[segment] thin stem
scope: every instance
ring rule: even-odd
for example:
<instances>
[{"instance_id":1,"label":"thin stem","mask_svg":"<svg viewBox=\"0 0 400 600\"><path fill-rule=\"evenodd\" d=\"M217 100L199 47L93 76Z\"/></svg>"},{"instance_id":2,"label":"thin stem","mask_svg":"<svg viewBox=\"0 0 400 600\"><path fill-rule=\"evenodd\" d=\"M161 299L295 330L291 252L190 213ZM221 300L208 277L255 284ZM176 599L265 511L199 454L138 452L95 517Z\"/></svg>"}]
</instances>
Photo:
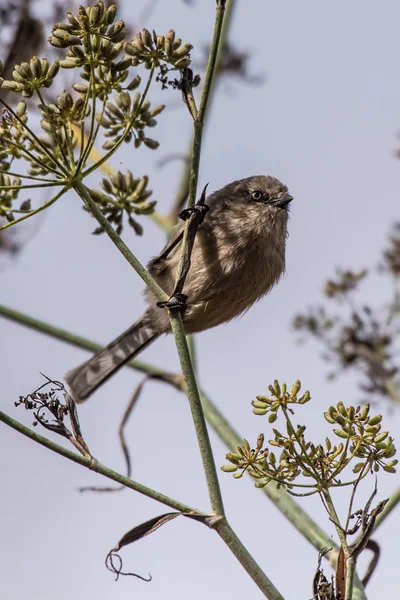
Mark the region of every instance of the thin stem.
<instances>
[{"instance_id":1,"label":"thin stem","mask_svg":"<svg viewBox=\"0 0 400 600\"><path fill-rule=\"evenodd\" d=\"M19 173L12 172L7 170L4 170L0 169L0 173L6 175L17 177L24 179L28 179L33 180L40 181L48 183L58 183L58 181L53 179L48 179L36 176L31 176Z\"/></svg>"},{"instance_id":2,"label":"thin stem","mask_svg":"<svg viewBox=\"0 0 400 600\"><path fill-rule=\"evenodd\" d=\"M225 8L225 14L223 19L221 36L217 54L217 68L219 62L223 46L223 42L227 39L235 8L237 4L236 0L227 0ZM177 201L181 198L184 192L188 189L191 170L191 162L186 160L184 166L176 195ZM215 75L211 82L210 90L209 90L207 98L207 111L205 115L205 123L206 123L210 113L210 109L214 95L215 84L218 74L217 69L215 69ZM174 210L169 216L169 223L167 223L166 231L170 230L175 223L176 215ZM190 139L188 147L189 149L187 153L189 155L192 151L194 140L194 132ZM194 204L196 194L194 194L193 199Z\"/></svg>"},{"instance_id":3,"label":"thin stem","mask_svg":"<svg viewBox=\"0 0 400 600\"><path fill-rule=\"evenodd\" d=\"M293 449L296 455L296 456L304 471L308 473L317 483L321 483L318 471L316 470L309 457L304 443L299 437L296 429L292 423L287 409L283 405L282 409L286 420L289 424L295 438L301 449L302 453L303 454L299 454L293 445ZM309 464L307 465L305 464L303 458Z\"/></svg>"},{"instance_id":4,"label":"thin stem","mask_svg":"<svg viewBox=\"0 0 400 600\"><path fill-rule=\"evenodd\" d=\"M170 231L175 222L171 225L168 217L162 215L156 211L147 216L162 229L167 232ZM85 156L85 163L90 158L93 163L100 160L101 157L99 152L93 143L87 156ZM111 166L104 162L100 167L101 171L108 176L114 175L116 172ZM80 128L72 123L72 128L76 136L80 135ZM100 121L99 122L94 135L95 140L97 139L98 131L100 125ZM80 167L78 166L76 170L76 175L79 176ZM104 103L103 108L100 114L100 120L103 115ZM86 134L84 134L84 138L86 141Z\"/></svg>"},{"instance_id":5,"label":"thin stem","mask_svg":"<svg viewBox=\"0 0 400 600\"><path fill-rule=\"evenodd\" d=\"M133 254L103 214L91 196L90 191L79 179L73 185L75 190L82 199L84 203L101 226L124 257L154 294L159 301L165 301L169 299L167 295L150 275L145 268Z\"/></svg>"},{"instance_id":6,"label":"thin stem","mask_svg":"<svg viewBox=\"0 0 400 600\"><path fill-rule=\"evenodd\" d=\"M222 37L223 25L226 3L225 1L217 0L216 16L211 46L205 75L204 84L197 120L204 121L206 113L216 69L217 60L220 49L220 45Z\"/></svg>"},{"instance_id":7,"label":"thin stem","mask_svg":"<svg viewBox=\"0 0 400 600\"><path fill-rule=\"evenodd\" d=\"M201 154L202 141L205 118L206 118L208 102L210 97L211 88L215 73L219 48L221 40L221 36L226 2L223 0L217 0L217 4L213 35L205 76L205 80L201 98L200 105L197 115L193 122L194 129L193 144L191 155L191 165L189 179L188 208L194 206L196 197ZM185 225L180 257L177 273L176 282L180 279L184 268L185 256L185 249L187 242L189 232L190 220L186 221Z\"/></svg>"},{"instance_id":8,"label":"thin stem","mask_svg":"<svg viewBox=\"0 0 400 600\"><path fill-rule=\"evenodd\" d=\"M126 477L98 462L93 458L86 458L81 455L63 447L49 439L30 429L6 414L0 411L0 421L36 442L74 462L79 464L85 467L144 495L182 512L190 512L202 514L195 509L130 479Z\"/></svg>"},{"instance_id":9,"label":"thin stem","mask_svg":"<svg viewBox=\"0 0 400 600\"><path fill-rule=\"evenodd\" d=\"M190 357L194 372L197 374L197 357L195 341L193 335L189 335L186 337L190 356Z\"/></svg>"},{"instance_id":10,"label":"thin stem","mask_svg":"<svg viewBox=\"0 0 400 600\"><path fill-rule=\"evenodd\" d=\"M2 231L35 215L44 210L53 204L66 192L68 188L64 187L60 192L47 202L36 209L30 212L19 218L7 223L1 227L0 226L0 231Z\"/></svg>"},{"instance_id":11,"label":"thin stem","mask_svg":"<svg viewBox=\"0 0 400 600\"><path fill-rule=\"evenodd\" d=\"M369 471L370 470L369 465L369 461L367 461L363 466L356 481L354 482L349 504L348 511L345 524L345 530L348 530L351 518L351 516L353 512L353 506L357 489L358 486L363 477L362 478L364 470L365 471Z\"/></svg>"},{"instance_id":12,"label":"thin stem","mask_svg":"<svg viewBox=\"0 0 400 600\"><path fill-rule=\"evenodd\" d=\"M374 529L375 532L382 524L385 520L398 505L400 502L400 487L398 487L392 495L382 511L376 519ZM356 543L358 542L360 538L357 538Z\"/></svg>"},{"instance_id":13,"label":"thin stem","mask_svg":"<svg viewBox=\"0 0 400 600\"><path fill-rule=\"evenodd\" d=\"M84 147L84 141L86 137L84 126L84 119L82 120L81 135L81 140L80 155L76 171L77 175L84 167L87 157L90 153L90 150L95 139L94 132L95 129L96 105L95 72L94 65L94 60L93 49L90 36L88 36L88 41L90 45L91 62L90 65L91 68L90 73L90 79L88 91L85 98L85 103L83 109L83 116L85 113L86 107L88 103L89 95L89 91L92 99L90 126L86 141L86 147ZM105 93L103 103L103 110L108 97Z\"/></svg>"},{"instance_id":14,"label":"thin stem","mask_svg":"<svg viewBox=\"0 0 400 600\"><path fill-rule=\"evenodd\" d=\"M93 134L90 142L88 141L80 160L77 169L77 175L80 170L84 167L88 159L91 154L101 126L101 121L103 117L106 104L107 100L107 96L105 94L101 110L98 118L98 122ZM85 139L85 133L83 133Z\"/></svg>"},{"instance_id":15,"label":"thin stem","mask_svg":"<svg viewBox=\"0 0 400 600\"><path fill-rule=\"evenodd\" d=\"M191 361L183 325L182 317L179 311L171 311L170 316L171 328L174 336L182 370L186 384L186 391L189 401L203 465L208 487L211 505L215 514L220 515L225 515L224 507L211 445L207 428L195 375Z\"/></svg>"},{"instance_id":16,"label":"thin stem","mask_svg":"<svg viewBox=\"0 0 400 600\"><path fill-rule=\"evenodd\" d=\"M343 530L340 526L340 522L330 494L328 490L322 488L321 492L322 498L325 500L324 505L331 519L335 526L346 560L350 554L345 532Z\"/></svg>"},{"instance_id":17,"label":"thin stem","mask_svg":"<svg viewBox=\"0 0 400 600\"><path fill-rule=\"evenodd\" d=\"M61 134L57 129L52 121L50 121L53 136L60 150L64 163L70 167L71 167L71 163L70 158L66 153L65 155L64 147ZM40 90L41 89L36 89L37 95L41 104L41 105L45 105L45 102Z\"/></svg>"},{"instance_id":18,"label":"thin stem","mask_svg":"<svg viewBox=\"0 0 400 600\"><path fill-rule=\"evenodd\" d=\"M345 600L352 600L353 596L354 579L355 575L355 570L356 564L354 559L351 556L346 559L346 567L345 590Z\"/></svg>"},{"instance_id":19,"label":"thin stem","mask_svg":"<svg viewBox=\"0 0 400 600\"><path fill-rule=\"evenodd\" d=\"M22 145L12 141L8 139L8 144L18 149L24 155L24 159L35 163L42 167L45 170L52 173L58 177L60 173L57 170L51 166L44 163L36 156L28 150Z\"/></svg>"},{"instance_id":20,"label":"thin stem","mask_svg":"<svg viewBox=\"0 0 400 600\"><path fill-rule=\"evenodd\" d=\"M367 600L367 598L364 587L358 576L356 571L354 569L352 596L352 600Z\"/></svg>"},{"instance_id":21,"label":"thin stem","mask_svg":"<svg viewBox=\"0 0 400 600\"><path fill-rule=\"evenodd\" d=\"M18 323L36 331L67 343L73 346L92 352L96 352L104 347L104 346L77 335L71 333L63 329L54 326L8 307L0 304L0 315L9 320ZM128 363L128 366L138 371L154 376L164 376L170 373L165 370L139 360L135 360Z\"/></svg>"},{"instance_id":22,"label":"thin stem","mask_svg":"<svg viewBox=\"0 0 400 600\"><path fill-rule=\"evenodd\" d=\"M278 591L259 566L233 531L225 519L217 523L215 527L217 532L256 584L268 600L284 600L282 595Z\"/></svg>"},{"instance_id":23,"label":"thin stem","mask_svg":"<svg viewBox=\"0 0 400 600\"><path fill-rule=\"evenodd\" d=\"M35 141L38 145L53 163L66 175L68 175L68 173L61 163L59 163L55 157L51 155L51 153L34 132L30 129L10 106L0 97L0 102L14 117ZM57 172L47 166L45 167L57 174Z\"/></svg>"},{"instance_id":24,"label":"thin stem","mask_svg":"<svg viewBox=\"0 0 400 600\"><path fill-rule=\"evenodd\" d=\"M352 457L347 459L347 454L350 443L351 435L351 429L349 429L344 449L343 449L339 463L336 468L331 475L331 481L333 481L337 476L344 468L350 461L353 456L352 454Z\"/></svg>"},{"instance_id":25,"label":"thin stem","mask_svg":"<svg viewBox=\"0 0 400 600\"><path fill-rule=\"evenodd\" d=\"M17 190L26 189L33 189L42 188L57 187L66 183L65 181L60 181L54 180L54 182L50 183L37 184L27 185L1 185L0 188L2 190L12 190L19 189Z\"/></svg>"},{"instance_id":26,"label":"thin stem","mask_svg":"<svg viewBox=\"0 0 400 600\"><path fill-rule=\"evenodd\" d=\"M124 141L130 130L132 125L140 111L148 93L153 77L155 70L154 64L151 68L148 80L140 101L135 112L122 135L119 139L109 151L97 162L81 174L81 177L84 178L91 173L99 168L103 163L107 162L116 151L121 145Z\"/></svg>"},{"instance_id":27,"label":"thin stem","mask_svg":"<svg viewBox=\"0 0 400 600\"><path fill-rule=\"evenodd\" d=\"M212 508L215 514L224 515L224 507L213 454L196 379L185 334L181 312L172 310L170 314L171 328L174 336L182 370L187 388L187 394L189 401L206 479ZM192 207L195 201L200 161L202 136L204 123L211 86L214 77L225 9L226 0L217 0L217 4L213 35L206 72L204 86L199 111L194 113L194 137L189 184L189 191L188 206ZM176 282L182 279L185 266L190 220L185 225Z\"/></svg>"},{"instance_id":28,"label":"thin stem","mask_svg":"<svg viewBox=\"0 0 400 600\"><path fill-rule=\"evenodd\" d=\"M0 212L20 214L24 214L24 215L28 213L30 214L31 211L16 209L13 208L8 206L2 205L0 203Z\"/></svg>"}]
</instances>

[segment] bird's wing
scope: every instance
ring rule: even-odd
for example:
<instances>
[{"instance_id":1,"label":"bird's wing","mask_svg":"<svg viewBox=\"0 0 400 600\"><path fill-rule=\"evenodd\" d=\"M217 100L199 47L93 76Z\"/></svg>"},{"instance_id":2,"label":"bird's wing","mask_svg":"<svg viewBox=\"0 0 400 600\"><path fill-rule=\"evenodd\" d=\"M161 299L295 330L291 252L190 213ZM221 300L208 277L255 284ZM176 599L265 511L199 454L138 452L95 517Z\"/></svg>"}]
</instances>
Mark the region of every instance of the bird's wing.
<instances>
[{"instance_id":1,"label":"bird's wing","mask_svg":"<svg viewBox=\"0 0 400 600\"><path fill-rule=\"evenodd\" d=\"M159 255L151 259L148 264L148 267L150 271L155 268L156 269L160 266L167 260L171 257L171 254L180 243L182 241L184 230L184 224L182 223L176 227L174 232Z\"/></svg>"}]
</instances>

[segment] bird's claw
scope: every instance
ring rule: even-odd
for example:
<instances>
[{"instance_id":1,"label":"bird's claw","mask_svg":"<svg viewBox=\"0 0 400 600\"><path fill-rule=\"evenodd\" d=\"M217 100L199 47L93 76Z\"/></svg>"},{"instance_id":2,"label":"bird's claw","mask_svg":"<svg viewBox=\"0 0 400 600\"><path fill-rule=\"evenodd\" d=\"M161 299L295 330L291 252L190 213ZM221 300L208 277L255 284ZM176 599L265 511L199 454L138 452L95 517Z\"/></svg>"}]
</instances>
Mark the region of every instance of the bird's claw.
<instances>
[{"instance_id":1,"label":"bird's claw","mask_svg":"<svg viewBox=\"0 0 400 600\"><path fill-rule=\"evenodd\" d=\"M199 225L203 222L206 215L209 210L209 206L205 204L201 203L196 203L193 207L187 208L183 210L179 213L179 217L183 220L185 221L189 219L193 213L197 212L200 214L199 219Z\"/></svg>"},{"instance_id":2,"label":"bird's claw","mask_svg":"<svg viewBox=\"0 0 400 600\"><path fill-rule=\"evenodd\" d=\"M180 293L174 293L169 300L165 301L157 302L157 306L161 308L166 308L170 310L178 310L183 313L187 307L187 295Z\"/></svg>"}]
</instances>

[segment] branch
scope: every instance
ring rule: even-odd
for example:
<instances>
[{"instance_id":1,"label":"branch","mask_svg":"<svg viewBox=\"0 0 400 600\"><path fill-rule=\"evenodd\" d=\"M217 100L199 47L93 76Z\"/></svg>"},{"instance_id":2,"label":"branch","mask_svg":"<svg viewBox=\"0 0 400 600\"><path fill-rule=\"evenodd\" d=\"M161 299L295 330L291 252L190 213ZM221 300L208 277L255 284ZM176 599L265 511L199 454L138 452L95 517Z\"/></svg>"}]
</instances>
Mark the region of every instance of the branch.
<instances>
[{"instance_id":1,"label":"branch","mask_svg":"<svg viewBox=\"0 0 400 600\"><path fill-rule=\"evenodd\" d=\"M79 179L74 185L75 190L89 210L90 212L110 238L111 240L128 262L142 279L147 286L154 294L159 301L164 301L168 300L168 296L161 288L151 276L146 269L133 254L103 214L92 197L90 191Z\"/></svg>"},{"instance_id":2,"label":"branch","mask_svg":"<svg viewBox=\"0 0 400 600\"><path fill-rule=\"evenodd\" d=\"M208 487L211 505L215 514L223 516L225 513L214 459L203 410L201 403L200 395L191 359L183 325L182 317L179 311L170 311L170 317L171 327L175 340L183 375L186 383L186 393L189 401L198 442Z\"/></svg>"},{"instance_id":3,"label":"branch","mask_svg":"<svg viewBox=\"0 0 400 600\"><path fill-rule=\"evenodd\" d=\"M229 525L226 520L222 520L214 526L217 532L256 584L259 588L269 600L284 600L279 592L251 556L241 542Z\"/></svg>"},{"instance_id":4,"label":"branch","mask_svg":"<svg viewBox=\"0 0 400 600\"><path fill-rule=\"evenodd\" d=\"M216 63L215 75L211 82L207 97L207 112L205 116L205 123L210 112L210 108L214 95L214 89L218 74L218 67L224 43L228 37L229 31L235 8L237 4L236 0L227 0L225 8L225 13L222 25L221 37L217 54ZM190 178L192 166L189 160L185 162L185 166L182 172L181 178L176 195L176 199L175 206L169 215L169 219L174 225L177 215L183 207L180 200L188 195ZM189 155L194 145L194 135L192 135L189 144L189 149L187 154ZM192 203L194 203L196 196L195 192L192 199Z\"/></svg>"},{"instance_id":5,"label":"branch","mask_svg":"<svg viewBox=\"0 0 400 600\"><path fill-rule=\"evenodd\" d=\"M72 333L20 312L6 306L0 304L0 315L11 321L21 324L29 328L79 348L93 352L101 350L104 346L80 336ZM168 376L170 372L145 362L136 359L129 362L128 366L140 372L156 377Z\"/></svg>"},{"instance_id":6,"label":"branch","mask_svg":"<svg viewBox=\"0 0 400 600\"><path fill-rule=\"evenodd\" d=\"M200 395L185 334L181 313L177 310L170 310L170 322L176 345L184 378L187 385L187 392L200 451L208 487L212 508L216 515L225 515L224 508L216 467L201 402ZM214 78L219 48L222 40L222 29L226 0L216 0L216 12L213 35L205 77L205 81L198 113L193 112L194 120L194 133L191 166L189 181L189 189L188 208L192 208L195 202L200 161L203 129L211 87ZM184 280L184 273L187 262L186 248L188 244L191 221L189 218L185 225L177 276L176 281Z\"/></svg>"},{"instance_id":7,"label":"branch","mask_svg":"<svg viewBox=\"0 0 400 600\"><path fill-rule=\"evenodd\" d=\"M380 515L377 518L375 522L374 531L380 526L393 510L397 507L400 502L400 488L399 486L391 496Z\"/></svg>"},{"instance_id":8,"label":"branch","mask_svg":"<svg viewBox=\"0 0 400 600\"><path fill-rule=\"evenodd\" d=\"M155 500L173 508L181 512L192 512L198 514L203 514L196 510L165 495L134 481L127 477L105 466L93 459L83 457L83 456L65 448L32 430L0 411L0 420L10 427L36 442L64 457L89 469L140 493Z\"/></svg>"}]
</instances>

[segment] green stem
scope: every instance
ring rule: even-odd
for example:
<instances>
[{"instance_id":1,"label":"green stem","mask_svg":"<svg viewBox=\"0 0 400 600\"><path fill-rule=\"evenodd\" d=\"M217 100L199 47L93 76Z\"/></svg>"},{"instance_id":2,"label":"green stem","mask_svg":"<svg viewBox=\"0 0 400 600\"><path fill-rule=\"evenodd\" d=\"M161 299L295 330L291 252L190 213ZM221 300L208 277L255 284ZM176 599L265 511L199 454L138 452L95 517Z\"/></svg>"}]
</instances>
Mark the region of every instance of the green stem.
<instances>
[{"instance_id":1,"label":"green stem","mask_svg":"<svg viewBox=\"0 0 400 600\"><path fill-rule=\"evenodd\" d=\"M212 85L214 79L220 45L222 38L222 32L225 9L225 0L217 0L216 16L214 26L213 36L210 48L203 89L199 109L196 117L193 121L194 132L193 133L193 145L191 155L191 163L189 181L188 208L193 207L195 203L197 188L200 163L203 132ZM181 277L184 266L184 257L186 244L189 231L190 220L187 221L185 225L180 257L177 273L177 282Z\"/></svg>"},{"instance_id":2,"label":"green stem","mask_svg":"<svg viewBox=\"0 0 400 600\"><path fill-rule=\"evenodd\" d=\"M154 64L151 68L148 80L140 101L135 112L122 135L112 148L98 161L93 165L81 174L82 179L86 178L89 174L95 171L104 163L108 161L121 145L124 141L130 130L138 114L139 114L147 95L152 81L155 69Z\"/></svg>"},{"instance_id":3,"label":"green stem","mask_svg":"<svg viewBox=\"0 0 400 600\"><path fill-rule=\"evenodd\" d=\"M101 125L101 123L104 113L108 97L106 95L103 101L101 110L98 117L98 122L91 139L90 143L88 143L82 154L76 170L77 175L83 167L84 168L87 161L90 156L98 135ZM85 133L82 134L85 136Z\"/></svg>"},{"instance_id":4,"label":"green stem","mask_svg":"<svg viewBox=\"0 0 400 600\"><path fill-rule=\"evenodd\" d=\"M235 8L237 4L236 0L227 0L225 8L225 13L222 26L221 38L217 54L217 68L219 61L224 41L227 39ZM184 166L176 195L177 199L181 197L183 192L188 189L191 171L191 163L186 160ZM215 75L211 82L210 90L207 94L208 98L207 105L207 111L205 117L205 121L206 123L210 113L210 108L213 100L215 85L218 73L215 69ZM193 133L188 144L189 149L188 154L191 152L194 144L194 135ZM174 223L169 226L170 230ZM168 228L166 228L167 232L168 234Z\"/></svg>"},{"instance_id":5,"label":"green stem","mask_svg":"<svg viewBox=\"0 0 400 600\"><path fill-rule=\"evenodd\" d=\"M64 150L64 146L60 132L56 127L52 120L50 123L54 139L59 148L61 155L62 159L62 163L68 165L69 168L71 168L70 156L66 155ZM39 101L41 105L45 106L45 101L41 93L40 89L36 89L36 93L38 97Z\"/></svg>"},{"instance_id":6,"label":"green stem","mask_svg":"<svg viewBox=\"0 0 400 600\"><path fill-rule=\"evenodd\" d=\"M301 450L301 453L298 453L294 444L293 450L298 461L305 473L312 477L317 484L321 482L318 471L314 466L308 455L307 450L304 443L299 436L295 427L291 421L288 410L282 405L282 410L285 418L287 422L290 426L292 432ZM302 487L308 487L307 485Z\"/></svg>"},{"instance_id":7,"label":"green stem","mask_svg":"<svg viewBox=\"0 0 400 600\"><path fill-rule=\"evenodd\" d=\"M218 477L198 388L183 325L181 313L175 310L170 312L170 322L187 388L187 392L208 487L211 505L215 515L225 515L224 508ZM201 99L200 108L194 120L194 137L189 184L189 192L188 207L193 206L195 201L200 161L202 136L203 128L211 86L214 76L218 51L221 38L222 27L225 9L225 0L217 0L214 30L205 77L205 82ZM185 259L185 251L190 224L188 220L185 226L176 281L181 280Z\"/></svg>"},{"instance_id":8,"label":"green stem","mask_svg":"<svg viewBox=\"0 0 400 600\"><path fill-rule=\"evenodd\" d=\"M92 197L88 188L78 179L74 184L73 187L89 210L93 216L98 222L124 257L154 294L159 301L165 301L169 299L167 295L150 275L146 269L133 254L103 214Z\"/></svg>"},{"instance_id":9,"label":"green stem","mask_svg":"<svg viewBox=\"0 0 400 600\"><path fill-rule=\"evenodd\" d=\"M325 501L327 511L331 519L335 526L341 546L343 550L346 561L348 558L350 553L345 533L344 532L339 525L340 523L339 519L330 494L328 490L322 489L321 493Z\"/></svg>"},{"instance_id":10,"label":"green stem","mask_svg":"<svg viewBox=\"0 0 400 600\"><path fill-rule=\"evenodd\" d=\"M0 305L0 315L11 321L21 324L31 329L67 343L76 347L93 352L101 350L104 346L77 335L71 333L63 329L54 326L38 319L32 317L3 305ZM131 368L150 375L156 376L160 375L161 377L170 374L165 370L144 362L136 360L127 363Z\"/></svg>"},{"instance_id":11,"label":"green stem","mask_svg":"<svg viewBox=\"0 0 400 600\"><path fill-rule=\"evenodd\" d=\"M352 595L352 600L367 600L367 598L364 587L358 577L356 571L354 571Z\"/></svg>"},{"instance_id":12,"label":"green stem","mask_svg":"<svg viewBox=\"0 0 400 600\"><path fill-rule=\"evenodd\" d=\"M46 203L42 205L36 209L32 211L19 218L7 223L0 228L0 232L37 214L49 207L53 204L68 190L65 186L62 190Z\"/></svg>"},{"instance_id":13,"label":"green stem","mask_svg":"<svg viewBox=\"0 0 400 600\"><path fill-rule=\"evenodd\" d=\"M67 176L68 174L67 170L53 157L48 149L42 142L40 139L18 115L1 97L0 102L14 117L25 130L48 157L52 163L56 165L62 173ZM49 165L47 165L44 167L58 176L57 170L53 170ZM33 159L34 161L39 162L34 156ZM25 149L24 150L29 156L29 152Z\"/></svg>"},{"instance_id":14,"label":"green stem","mask_svg":"<svg viewBox=\"0 0 400 600\"><path fill-rule=\"evenodd\" d=\"M351 556L346 559L346 569L345 592L345 600L352 600L353 596L354 579L355 573L355 567L356 565L354 560Z\"/></svg>"},{"instance_id":15,"label":"green stem","mask_svg":"<svg viewBox=\"0 0 400 600\"><path fill-rule=\"evenodd\" d=\"M88 102L89 94L90 94L92 101L91 112L91 116L86 148L82 151L82 144L81 147L81 152L77 167L76 172L79 175L90 153L90 150L95 140L94 136L96 113L96 100L95 77L95 69L94 65L95 59L90 34L86 37L90 47L90 54L91 58L90 65L91 68L90 73L90 77L89 88L85 98ZM84 133L81 129L82 140L81 138L81 145L84 139ZM106 94L103 103L103 108L108 97ZM98 123L98 128L100 125L100 120ZM84 123L84 118L81 122ZM82 113L84 116L85 112Z\"/></svg>"},{"instance_id":16,"label":"green stem","mask_svg":"<svg viewBox=\"0 0 400 600\"><path fill-rule=\"evenodd\" d=\"M182 512L191 512L198 513L198 511L165 495L134 481L127 477L120 474L100 463L95 459L86 458L58 444L34 431L33 431L4 413L0 411L0 421L36 442L64 457L135 491Z\"/></svg>"},{"instance_id":17,"label":"green stem","mask_svg":"<svg viewBox=\"0 0 400 600\"><path fill-rule=\"evenodd\" d=\"M205 80L201 98L200 105L197 117L194 121L194 133L190 174L189 181L189 190L188 207L192 207L195 202L197 187L201 153L203 131L212 84L214 79L218 53L221 40L221 36L225 9L225 2L217 1L217 5L213 36L205 76ZM185 229L188 229L189 221Z\"/></svg>"},{"instance_id":18,"label":"green stem","mask_svg":"<svg viewBox=\"0 0 400 600\"><path fill-rule=\"evenodd\" d=\"M59 181L52 179L47 179L42 177L32 176L20 173L16 173L11 171L0 169L0 174L17 177L24 179L28 179L33 180L40 181L48 183L59 183Z\"/></svg>"},{"instance_id":19,"label":"green stem","mask_svg":"<svg viewBox=\"0 0 400 600\"><path fill-rule=\"evenodd\" d=\"M51 183L47 183L27 185L1 185L0 188L2 190L16 190L33 189L42 188L57 187L66 183L66 180L55 180Z\"/></svg>"},{"instance_id":20,"label":"green stem","mask_svg":"<svg viewBox=\"0 0 400 600\"><path fill-rule=\"evenodd\" d=\"M214 526L217 532L247 572L268 600L285 600L249 553L245 547L226 521L227 520L222 520Z\"/></svg>"},{"instance_id":21,"label":"green stem","mask_svg":"<svg viewBox=\"0 0 400 600\"><path fill-rule=\"evenodd\" d=\"M203 122L205 119L209 99L215 74L218 56L222 47L221 41L222 41L223 24L225 15L226 3L222 1L217 0L216 16L212 41L209 54L208 62L205 75L204 84L197 120Z\"/></svg>"},{"instance_id":22,"label":"green stem","mask_svg":"<svg viewBox=\"0 0 400 600\"><path fill-rule=\"evenodd\" d=\"M198 442L208 487L211 505L215 514L220 515L225 515L224 507L211 445L201 402L200 396L185 334L181 315L179 311L171 311L170 316L171 328L174 336L182 370L186 384L186 391L189 401Z\"/></svg>"},{"instance_id":23,"label":"green stem","mask_svg":"<svg viewBox=\"0 0 400 600\"><path fill-rule=\"evenodd\" d=\"M378 527L380 527L385 520L398 505L400 502L400 488L399 486L391 496L384 509L377 518L375 522L374 531L376 531ZM359 540L359 537L355 542L356 544Z\"/></svg>"}]
</instances>

